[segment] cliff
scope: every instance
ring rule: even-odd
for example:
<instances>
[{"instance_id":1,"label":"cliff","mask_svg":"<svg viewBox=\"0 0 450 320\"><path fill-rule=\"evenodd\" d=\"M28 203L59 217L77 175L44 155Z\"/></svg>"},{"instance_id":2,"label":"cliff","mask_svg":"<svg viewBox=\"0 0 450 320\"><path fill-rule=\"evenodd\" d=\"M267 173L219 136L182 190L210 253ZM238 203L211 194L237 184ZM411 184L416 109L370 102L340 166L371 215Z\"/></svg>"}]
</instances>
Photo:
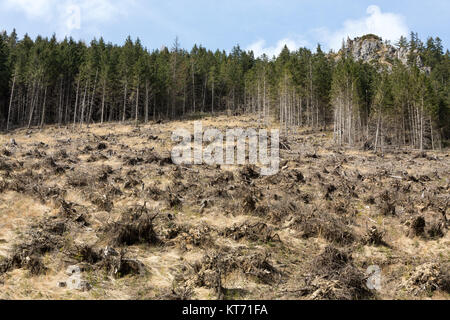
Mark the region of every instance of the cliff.
<instances>
[{"instance_id":1,"label":"cliff","mask_svg":"<svg viewBox=\"0 0 450 320\"><path fill-rule=\"evenodd\" d=\"M377 63L381 65L386 66L388 70L392 70L392 66L397 59L406 65L408 61L408 58L410 53L410 49L406 47L397 47L392 45L388 42L383 41L382 38L375 35L364 35L366 36L356 38L352 40L348 39L343 49L339 52L338 57L342 56L343 54L352 56L355 60L370 63ZM425 66L420 56L418 54L416 61L417 67L423 71L429 73L431 69Z\"/></svg>"}]
</instances>

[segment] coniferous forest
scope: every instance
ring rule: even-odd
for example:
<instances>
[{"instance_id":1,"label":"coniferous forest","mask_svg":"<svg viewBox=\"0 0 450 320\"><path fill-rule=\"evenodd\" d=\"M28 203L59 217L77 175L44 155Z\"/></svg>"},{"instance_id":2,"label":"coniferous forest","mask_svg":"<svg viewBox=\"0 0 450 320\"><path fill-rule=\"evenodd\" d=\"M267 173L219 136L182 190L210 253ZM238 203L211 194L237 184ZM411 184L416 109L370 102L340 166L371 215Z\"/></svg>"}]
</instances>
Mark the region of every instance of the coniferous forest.
<instances>
[{"instance_id":1,"label":"coniferous forest","mask_svg":"<svg viewBox=\"0 0 450 320\"><path fill-rule=\"evenodd\" d=\"M335 143L362 146L374 149L390 146L409 146L416 149L434 149L444 147L450 136L450 88L449 84L450 66L449 50L444 51L440 38L429 38L424 44L413 32L409 40L402 38L395 46L408 49L408 64L391 60L391 68L385 68L381 64L356 61L342 49L339 53L325 53L319 45L314 52L304 47L292 52L286 46L278 57L255 57L253 52L247 52L236 46L228 53L224 51L212 51L196 45L189 51L182 49L177 38L170 48L150 51L142 46L141 40L128 37L122 46L95 39L88 44L69 38L59 41L55 37L31 39L27 34L20 40L14 31L9 35L4 31L0 37L0 128L7 131L19 127L42 127L46 125L76 126L115 121L134 121L138 123L166 119L182 119L189 114L214 114L226 111L232 114L255 114L266 123L274 119L280 122L284 134L296 127L334 130ZM426 73L415 64L418 56L429 69Z\"/></svg>"}]
</instances>

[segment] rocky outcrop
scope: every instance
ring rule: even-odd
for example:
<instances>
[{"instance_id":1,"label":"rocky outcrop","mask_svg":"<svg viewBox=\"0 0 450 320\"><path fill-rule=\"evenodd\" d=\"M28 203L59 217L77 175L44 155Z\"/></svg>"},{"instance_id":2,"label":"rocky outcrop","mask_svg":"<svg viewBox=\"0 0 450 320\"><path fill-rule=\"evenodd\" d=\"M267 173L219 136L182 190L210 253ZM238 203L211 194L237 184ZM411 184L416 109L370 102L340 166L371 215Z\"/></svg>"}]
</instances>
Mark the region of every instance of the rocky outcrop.
<instances>
[{"instance_id":1,"label":"rocky outcrop","mask_svg":"<svg viewBox=\"0 0 450 320\"><path fill-rule=\"evenodd\" d=\"M382 65L386 66L388 70L392 70L392 66L395 60L399 60L406 65L410 54L409 48L403 47L398 48L387 42L385 42L379 37L375 35L368 35L356 38L352 40L348 39L343 50L341 50L340 55L344 54L352 56L354 60L372 63L377 62ZM431 72L430 68L425 66L420 56L417 56L416 64L418 68L427 73Z\"/></svg>"}]
</instances>

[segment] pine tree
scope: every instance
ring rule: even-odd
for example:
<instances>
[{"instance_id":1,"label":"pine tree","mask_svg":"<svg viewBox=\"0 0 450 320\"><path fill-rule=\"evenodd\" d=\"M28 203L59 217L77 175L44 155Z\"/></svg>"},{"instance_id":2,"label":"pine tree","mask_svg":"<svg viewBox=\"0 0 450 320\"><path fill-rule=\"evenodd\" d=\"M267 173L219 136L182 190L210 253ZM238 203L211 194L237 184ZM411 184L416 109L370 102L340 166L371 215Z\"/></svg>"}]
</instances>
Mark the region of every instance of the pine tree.
<instances>
[{"instance_id":1,"label":"pine tree","mask_svg":"<svg viewBox=\"0 0 450 320\"><path fill-rule=\"evenodd\" d=\"M8 116L8 112L9 111L5 110L6 101L8 101L9 93L10 74L8 56L9 58L9 51L7 45L7 40L4 36L0 35L0 104L1 108L0 111L0 115L3 122Z\"/></svg>"},{"instance_id":2,"label":"pine tree","mask_svg":"<svg viewBox=\"0 0 450 320\"><path fill-rule=\"evenodd\" d=\"M182 50L177 38L171 48L150 51L144 49L139 39L133 42L129 36L121 46L94 39L88 44L68 38L58 42L54 35L50 38L37 37L34 41L27 34L20 40L14 30L9 36L4 32L0 34L0 127L8 130L14 127L53 124L62 125L72 121L74 125L94 122L123 121L131 117L137 124L139 120L176 119L193 112L210 112L251 113L257 115L260 125L267 125L272 115L279 119L284 132L288 133L303 125L317 130L333 122L335 139L338 144L363 145L386 149L387 145L423 149L444 147L450 136L450 78L450 59L448 50L444 52L441 38L429 38L424 45L416 33L411 33L410 42L403 36L396 45L409 53L407 67L401 61L389 61L392 65L356 62L346 55L345 45L339 54L325 54L319 45L315 53L304 47L291 52L286 45L278 57L254 57L253 52L247 52L236 46L229 53L217 50L213 52L195 44L190 52Z\"/></svg>"},{"instance_id":3,"label":"pine tree","mask_svg":"<svg viewBox=\"0 0 450 320\"><path fill-rule=\"evenodd\" d=\"M129 95L129 90L132 83L133 74L135 61L135 53L134 44L130 36L128 36L122 49L121 48L121 52L119 64L119 68L121 75L121 80L123 88L123 99L122 122L126 121L127 115L127 107Z\"/></svg>"}]
</instances>

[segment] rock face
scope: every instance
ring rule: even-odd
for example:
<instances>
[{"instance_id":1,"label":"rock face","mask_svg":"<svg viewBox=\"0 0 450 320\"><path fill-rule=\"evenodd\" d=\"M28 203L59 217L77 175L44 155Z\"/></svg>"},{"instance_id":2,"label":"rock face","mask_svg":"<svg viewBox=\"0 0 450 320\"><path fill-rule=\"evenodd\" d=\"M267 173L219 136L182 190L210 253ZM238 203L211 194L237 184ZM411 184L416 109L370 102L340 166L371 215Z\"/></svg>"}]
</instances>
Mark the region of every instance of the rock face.
<instances>
[{"instance_id":1,"label":"rock face","mask_svg":"<svg viewBox=\"0 0 450 320\"><path fill-rule=\"evenodd\" d=\"M360 60L367 61L377 60L381 57L380 55L382 47L382 43L377 39L367 39L363 40L356 38L358 39L352 40L348 39L347 44L347 53L350 53L356 60Z\"/></svg>"},{"instance_id":2,"label":"rock face","mask_svg":"<svg viewBox=\"0 0 450 320\"><path fill-rule=\"evenodd\" d=\"M348 39L341 54L351 55L356 61L361 61L371 63L378 62L382 65L386 66L389 71L392 71L392 66L395 60L399 60L406 66L410 52L409 48L398 48L384 41L379 37L375 35L368 35L356 38L352 40ZM418 68L427 73L431 72L431 68L424 66L424 65L420 56L417 56L416 64Z\"/></svg>"}]
</instances>

